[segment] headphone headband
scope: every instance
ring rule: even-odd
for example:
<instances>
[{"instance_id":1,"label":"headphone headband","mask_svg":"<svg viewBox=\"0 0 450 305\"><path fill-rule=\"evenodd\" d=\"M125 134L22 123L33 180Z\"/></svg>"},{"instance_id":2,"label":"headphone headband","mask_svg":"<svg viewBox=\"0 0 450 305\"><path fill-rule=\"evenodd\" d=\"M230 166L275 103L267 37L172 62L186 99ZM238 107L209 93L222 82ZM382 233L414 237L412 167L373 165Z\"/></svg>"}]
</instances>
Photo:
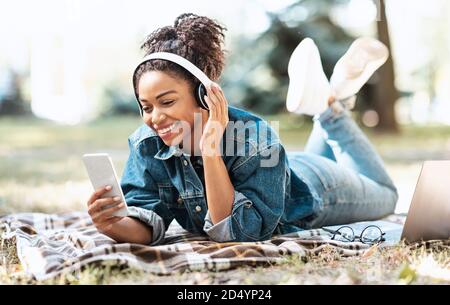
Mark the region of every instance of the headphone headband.
<instances>
[{"instance_id":1,"label":"headphone headband","mask_svg":"<svg viewBox=\"0 0 450 305\"><path fill-rule=\"evenodd\" d=\"M208 88L212 81L206 76L206 74L188 60L176 54L167 52L156 52L158 53L153 53L143 58L141 62L138 66L145 62L149 60L156 59L161 59L170 61L178 64L183 67L191 73L198 79Z\"/></svg>"}]
</instances>

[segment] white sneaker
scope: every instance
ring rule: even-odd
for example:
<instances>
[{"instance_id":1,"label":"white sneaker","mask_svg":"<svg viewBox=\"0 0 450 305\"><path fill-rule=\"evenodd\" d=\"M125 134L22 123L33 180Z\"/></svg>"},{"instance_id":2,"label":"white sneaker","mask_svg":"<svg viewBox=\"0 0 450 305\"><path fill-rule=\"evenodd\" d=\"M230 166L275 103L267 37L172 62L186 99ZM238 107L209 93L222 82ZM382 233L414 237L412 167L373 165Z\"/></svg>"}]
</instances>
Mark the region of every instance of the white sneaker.
<instances>
[{"instance_id":1,"label":"white sneaker","mask_svg":"<svg viewBox=\"0 0 450 305\"><path fill-rule=\"evenodd\" d=\"M363 37L354 41L348 50L336 64L330 81L334 96L338 100L344 100L358 93L361 88L378 68L385 63L389 55L388 48L381 42L373 38Z\"/></svg>"},{"instance_id":2,"label":"white sneaker","mask_svg":"<svg viewBox=\"0 0 450 305\"><path fill-rule=\"evenodd\" d=\"M328 107L328 100L331 94L331 88L328 80L323 70L319 52L313 40L309 38L305 38L295 49L290 58L288 68L288 72L290 80L287 94L286 105L288 111L300 114L315 115L324 112Z\"/></svg>"}]
</instances>

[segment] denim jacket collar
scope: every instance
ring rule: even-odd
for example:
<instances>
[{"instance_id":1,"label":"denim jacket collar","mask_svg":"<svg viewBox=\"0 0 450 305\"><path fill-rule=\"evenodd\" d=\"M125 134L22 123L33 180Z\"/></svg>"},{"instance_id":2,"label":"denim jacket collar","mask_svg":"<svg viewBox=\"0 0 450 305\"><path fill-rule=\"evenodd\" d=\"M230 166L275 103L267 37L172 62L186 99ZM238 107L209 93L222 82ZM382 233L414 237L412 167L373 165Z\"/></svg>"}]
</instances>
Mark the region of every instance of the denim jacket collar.
<instances>
[{"instance_id":1,"label":"denim jacket collar","mask_svg":"<svg viewBox=\"0 0 450 305\"><path fill-rule=\"evenodd\" d=\"M178 157L182 155L183 155L183 151L177 146L168 146L164 144L163 144L161 149L158 151L154 157L155 158L161 160L166 160L172 157L172 156L176 156Z\"/></svg>"}]
</instances>

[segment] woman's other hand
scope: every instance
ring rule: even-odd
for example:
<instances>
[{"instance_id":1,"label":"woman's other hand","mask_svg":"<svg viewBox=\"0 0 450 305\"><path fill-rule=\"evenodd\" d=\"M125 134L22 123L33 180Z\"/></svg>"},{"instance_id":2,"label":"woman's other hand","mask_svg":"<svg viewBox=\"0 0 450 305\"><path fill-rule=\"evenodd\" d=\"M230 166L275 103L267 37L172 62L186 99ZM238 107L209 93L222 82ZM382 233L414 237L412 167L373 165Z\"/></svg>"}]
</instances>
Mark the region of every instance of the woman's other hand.
<instances>
[{"instance_id":1,"label":"woman's other hand","mask_svg":"<svg viewBox=\"0 0 450 305\"><path fill-rule=\"evenodd\" d=\"M220 143L225 129L229 121L228 112L228 103L220 86L213 82L207 90L207 96L205 96L205 100L209 108L208 120L203 130L202 136L199 143L202 156L216 156L221 154L220 149ZM207 111L206 109L201 111Z\"/></svg>"}]
</instances>

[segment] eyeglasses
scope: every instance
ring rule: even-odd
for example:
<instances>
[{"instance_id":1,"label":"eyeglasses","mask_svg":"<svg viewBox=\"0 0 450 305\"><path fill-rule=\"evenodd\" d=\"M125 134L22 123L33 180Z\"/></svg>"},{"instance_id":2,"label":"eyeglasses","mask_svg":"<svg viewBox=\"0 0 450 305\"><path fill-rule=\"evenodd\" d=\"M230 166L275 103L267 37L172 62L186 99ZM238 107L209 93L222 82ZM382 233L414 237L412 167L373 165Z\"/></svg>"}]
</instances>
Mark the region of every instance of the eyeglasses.
<instances>
[{"instance_id":1,"label":"eyeglasses","mask_svg":"<svg viewBox=\"0 0 450 305\"><path fill-rule=\"evenodd\" d=\"M356 236L353 229L348 226L343 226L335 230L328 229L323 227L322 229L325 231L333 234L332 240L336 240L349 242L353 242L358 240L365 244L372 244L370 245L376 244L385 240L384 236L385 234L378 226L374 225L369 226L365 227L359 236Z\"/></svg>"}]
</instances>

